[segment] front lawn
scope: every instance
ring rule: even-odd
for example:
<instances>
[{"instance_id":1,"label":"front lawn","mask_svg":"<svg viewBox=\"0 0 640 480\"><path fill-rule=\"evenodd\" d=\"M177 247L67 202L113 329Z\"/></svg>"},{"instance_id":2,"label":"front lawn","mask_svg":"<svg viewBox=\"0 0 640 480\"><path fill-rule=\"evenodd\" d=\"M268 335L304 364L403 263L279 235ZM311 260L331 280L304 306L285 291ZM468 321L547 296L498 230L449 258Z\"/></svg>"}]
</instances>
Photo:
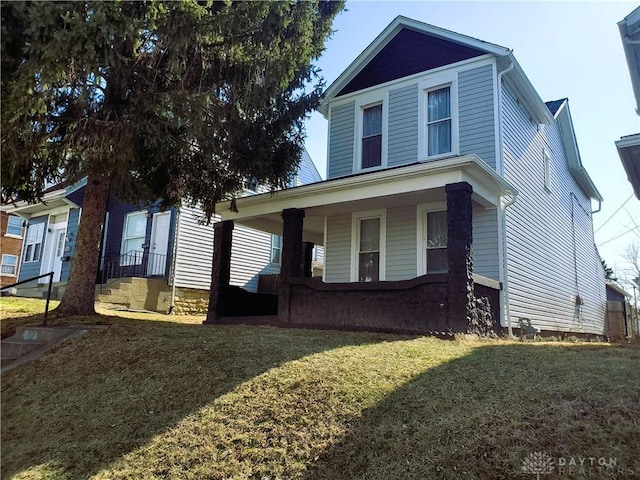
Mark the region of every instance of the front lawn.
<instances>
[{"instance_id":1,"label":"front lawn","mask_svg":"<svg viewBox=\"0 0 640 480\"><path fill-rule=\"evenodd\" d=\"M104 313L93 320L112 325L70 341L33 363L16 368L2 377L2 478L35 479L136 479L159 478L184 479L444 479L533 478L532 453L543 452L555 461L554 470L540 478L620 478L612 469L591 467L572 473L560 464L578 458L614 459L617 467L640 476L640 347L602 344L526 343L499 341L442 341L433 338L236 326L206 326L166 321L180 317L120 313L117 319Z\"/></svg>"}]
</instances>

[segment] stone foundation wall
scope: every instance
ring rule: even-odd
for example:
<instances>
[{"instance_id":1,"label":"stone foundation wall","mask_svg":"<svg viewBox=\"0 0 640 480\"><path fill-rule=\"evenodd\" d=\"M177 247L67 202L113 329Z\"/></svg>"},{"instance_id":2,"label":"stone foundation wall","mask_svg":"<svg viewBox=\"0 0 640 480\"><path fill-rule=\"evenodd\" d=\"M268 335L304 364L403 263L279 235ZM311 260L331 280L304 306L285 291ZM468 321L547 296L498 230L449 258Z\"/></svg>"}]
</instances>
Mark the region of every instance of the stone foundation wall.
<instances>
[{"instance_id":1,"label":"stone foundation wall","mask_svg":"<svg viewBox=\"0 0 640 480\"><path fill-rule=\"evenodd\" d=\"M176 288L175 299L175 307L173 312L177 315L207 315L210 291L208 290ZM170 304L170 293L166 301L166 305L163 310L167 311Z\"/></svg>"}]
</instances>

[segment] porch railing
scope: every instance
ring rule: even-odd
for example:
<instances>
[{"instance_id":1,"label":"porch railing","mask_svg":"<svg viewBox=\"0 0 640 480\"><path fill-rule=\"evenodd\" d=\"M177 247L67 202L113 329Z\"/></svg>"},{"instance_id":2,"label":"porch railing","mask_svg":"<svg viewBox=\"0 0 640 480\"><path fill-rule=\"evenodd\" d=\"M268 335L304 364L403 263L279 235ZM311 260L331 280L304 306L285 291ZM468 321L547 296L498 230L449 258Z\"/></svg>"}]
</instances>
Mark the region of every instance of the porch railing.
<instances>
[{"instance_id":1,"label":"porch railing","mask_svg":"<svg viewBox=\"0 0 640 480\"><path fill-rule=\"evenodd\" d=\"M104 262L101 281L102 284L106 283L109 279L127 277L139 277L143 278L154 277L164 277L166 273L167 261L167 255L161 254L148 253L143 251L129 251L127 253L115 256Z\"/></svg>"}]
</instances>

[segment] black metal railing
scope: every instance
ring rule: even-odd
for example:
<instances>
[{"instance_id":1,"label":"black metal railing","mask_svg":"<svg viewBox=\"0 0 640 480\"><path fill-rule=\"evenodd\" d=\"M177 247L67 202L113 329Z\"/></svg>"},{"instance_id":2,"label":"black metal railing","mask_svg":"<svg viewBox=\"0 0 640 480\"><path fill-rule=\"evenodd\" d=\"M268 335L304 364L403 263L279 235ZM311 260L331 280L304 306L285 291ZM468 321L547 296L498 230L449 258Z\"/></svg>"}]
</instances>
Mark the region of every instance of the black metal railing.
<instances>
[{"instance_id":1,"label":"black metal railing","mask_svg":"<svg viewBox=\"0 0 640 480\"><path fill-rule=\"evenodd\" d=\"M43 326L46 327L47 323L48 312L51 294L52 288L53 278L54 272L50 272L48 273L26 279L9 285L3 286L0 289L0 291L6 290L20 285L25 284L38 279L43 278L48 276L49 277L47 293L45 308Z\"/></svg>"},{"instance_id":2,"label":"black metal railing","mask_svg":"<svg viewBox=\"0 0 640 480\"><path fill-rule=\"evenodd\" d=\"M143 278L152 277L164 277L166 273L167 259L167 255L149 253L142 251L131 251L117 256L116 256L104 262L102 273L102 284L106 283L109 279L128 277L139 277Z\"/></svg>"}]
</instances>

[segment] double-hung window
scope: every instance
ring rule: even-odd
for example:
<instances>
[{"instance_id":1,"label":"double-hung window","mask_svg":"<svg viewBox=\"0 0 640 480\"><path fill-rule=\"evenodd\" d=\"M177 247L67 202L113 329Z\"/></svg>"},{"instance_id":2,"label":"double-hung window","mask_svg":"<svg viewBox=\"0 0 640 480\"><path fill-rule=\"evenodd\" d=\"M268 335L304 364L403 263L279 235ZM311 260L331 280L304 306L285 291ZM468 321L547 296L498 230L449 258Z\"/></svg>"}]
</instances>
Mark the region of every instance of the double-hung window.
<instances>
[{"instance_id":1,"label":"double-hung window","mask_svg":"<svg viewBox=\"0 0 640 480\"><path fill-rule=\"evenodd\" d=\"M362 116L361 163L361 168L363 169L380 166L382 165L382 127L383 107L381 103L370 107L363 108Z\"/></svg>"},{"instance_id":2,"label":"double-hung window","mask_svg":"<svg viewBox=\"0 0 640 480\"><path fill-rule=\"evenodd\" d=\"M272 235L271 252L271 262L275 264L281 264L282 244L282 237L278 235Z\"/></svg>"},{"instance_id":3,"label":"double-hung window","mask_svg":"<svg viewBox=\"0 0 640 480\"><path fill-rule=\"evenodd\" d=\"M1 260L0 270L0 274L3 275L15 276L17 269L18 257L15 255L3 254Z\"/></svg>"},{"instance_id":4,"label":"double-hung window","mask_svg":"<svg viewBox=\"0 0 640 480\"><path fill-rule=\"evenodd\" d=\"M457 74L453 72L426 79L419 83L420 94L418 98L419 108L418 113L419 131L418 160L422 161L457 155L459 151Z\"/></svg>"},{"instance_id":5,"label":"double-hung window","mask_svg":"<svg viewBox=\"0 0 640 480\"><path fill-rule=\"evenodd\" d=\"M143 257L143 251L146 234L147 220L147 216L146 212L137 212L128 214L125 221L125 227L123 233L122 247L121 252L122 254L121 265L125 266L134 265L141 265Z\"/></svg>"},{"instance_id":6,"label":"double-hung window","mask_svg":"<svg viewBox=\"0 0 640 480\"><path fill-rule=\"evenodd\" d=\"M426 229L425 234L426 239L425 246L426 273L445 273L448 271L447 250L448 233L447 230L447 211L432 211L430 212L425 212L424 224Z\"/></svg>"},{"instance_id":7,"label":"double-hung window","mask_svg":"<svg viewBox=\"0 0 640 480\"><path fill-rule=\"evenodd\" d=\"M24 253L24 262L36 262L40 260L41 255L44 230L44 223L30 224L27 230Z\"/></svg>"},{"instance_id":8,"label":"double-hung window","mask_svg":"<svg viewBox=\"0 0 640 480\"><path fill-rule=\"evenodd\" d=\"M11 236L18 237L22 237L22 230L23 220L19 217L13 216L9 216L6 231L6 235Z\"/></svg>"},{"instance_id":9,"label":"double-hung window","mask_svg":"<svg viewBox=\"0 0 640 480\"><path fill-rule=\"evenodd\" d=\"M451 86L441 87L427 92L427 155L430 157L450 153L453 151L452 142Z\"/></svg>"},{"instance_id":10,"label":"double-hung window","mask_svg":"<svg viewBox=\"0 0 640 480\"><path fill-rule=\"evenodd\" d=\"M385 244L385 214L382 209L381 211L362 212L353 215L352 226L352 243L353 247L352 256L352 273L351 277L352 281L363 282L371 282L384 280Z\"/></svg>"}]
</instances>

